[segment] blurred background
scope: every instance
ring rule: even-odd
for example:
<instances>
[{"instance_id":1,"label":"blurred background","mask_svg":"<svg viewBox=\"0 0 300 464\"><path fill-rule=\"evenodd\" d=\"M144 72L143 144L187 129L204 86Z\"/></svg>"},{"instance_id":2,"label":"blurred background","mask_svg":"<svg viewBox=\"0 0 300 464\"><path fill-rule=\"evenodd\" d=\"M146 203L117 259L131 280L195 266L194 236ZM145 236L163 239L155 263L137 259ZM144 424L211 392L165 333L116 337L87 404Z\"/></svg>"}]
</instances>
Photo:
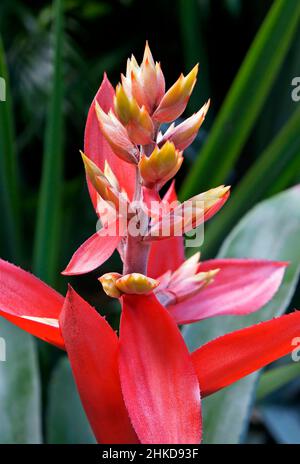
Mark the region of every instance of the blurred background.
<instances>
[{"instance_id":1,"label":"blurred background","mask_svg":"<svg viewBox=\"0 0 300 464\"><path fill-rule=\"evenodd\" d=\"M168 87L175 81L181 72L187 73L198 61L200 65L199 79L186 113L191 115L210 97L212 106L196 141L186 152L184 166L176 183L182 199L224 182L233 185L233 196L223 210L209 223L202 252L205 258L215 256L223 240L245 213L257 203L300 182L300 103L292 99L292 79L300 74L300 51L299 0L156 0L82 1L78 0L34 1L0 0L0 77L6 78L6 102L0 102L0 203L2 220L0 234L0 256L32 271L61 292L65 291L68 280L60 275L75 250L95 229L96 219L87 191L79 149L83 149L83 135L87 111L106 71L113 85L117 84L126 67L126 60L133 52L139 62L147 39L155 59L161 62ZM64 356L57 350L37 342L38 368L41 373L42 412L39 424L24 437L22 430L0 430L0 442L22 441L31 441L64 442L91 441L91 435L80 407ZM300 442L300 363L291 367L284 360L277 364L279 383L269 392L266 380L261 381L259 393L250 417L250 428L243 438L246 442L273 443ZM71 283L82 296L108 316L110 322L117 327L119 307L101 293L97 272L71 279ZM118 271L120 264L115 256L101 268L101 274L109 270ZM76 419L57 399L69 397ZM300 307L299 290L287 307ZM286 380L282 381L281 366L284 370Z\"/></svg>"}]
</instances>

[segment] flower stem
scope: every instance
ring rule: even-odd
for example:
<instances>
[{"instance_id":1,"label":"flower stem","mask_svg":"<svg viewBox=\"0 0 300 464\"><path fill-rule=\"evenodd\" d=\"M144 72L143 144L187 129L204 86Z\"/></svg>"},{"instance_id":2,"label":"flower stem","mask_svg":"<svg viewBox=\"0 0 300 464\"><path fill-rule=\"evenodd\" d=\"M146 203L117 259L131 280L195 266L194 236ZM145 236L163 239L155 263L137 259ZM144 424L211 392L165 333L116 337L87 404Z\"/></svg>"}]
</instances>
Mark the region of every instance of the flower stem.
<instances>
[{"instance_id":1,"label":"flower stem","mask_svg":"<svg viewBox=\"0 0 300 464\"><path fill-rule=\"evenodd\" d=\"M150 249L150 244L146 243L142 240L143 238L142 233L136 236L130 234L130 231L128 230L127 242L126 244L125 257L123 269L123 275L135 272L147 275L147 267L148 257ZM141 209L143 208L138 208L138 203L142 203L142 193L141 182L139 170L137 167L136 172L136 184L134 197L134 201L137 205L137 209L136 213L139 215L140 231L144 230L149 220L147 214Z\"/></svg>"}]
</instances>

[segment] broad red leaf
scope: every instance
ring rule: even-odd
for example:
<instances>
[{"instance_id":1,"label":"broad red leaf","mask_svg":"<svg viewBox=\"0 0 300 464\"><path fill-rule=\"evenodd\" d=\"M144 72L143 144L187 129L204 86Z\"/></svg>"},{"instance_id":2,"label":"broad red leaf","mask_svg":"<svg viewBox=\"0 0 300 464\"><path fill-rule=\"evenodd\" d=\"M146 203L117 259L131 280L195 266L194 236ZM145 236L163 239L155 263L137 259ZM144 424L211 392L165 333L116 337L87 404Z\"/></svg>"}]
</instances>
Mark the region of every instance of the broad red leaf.
<instances>
[{"instance_id":1,"label":"broad red leaf","mask_svg":"<svg viewBox=\"0 0 300 464\"><path fill-rule=\"evenodd\" d=\"M103 443L139 443L136 435L131 425L123 399L121 390L118 367L118 353L119 345L117 335L105 320L85 301L70 287L66 297L65 302L60 318L60 324L66 347L77 386L84 408L98 442Z\"/></svg>"},{"instance_id":2,"label":"broad red leaf","mask_svg":"<svg viewBox=\"0 0 300 464\"><path fill-rule=\"evenodd\" d=\"M223 388L261 368L281 357L286 355L294 350L299 343L300 331L300 311L290 314L240 330L227 334L208 343L192 353L192 358L198 377L203 397L209 395Z\"/></svg>"},{"instance_id":3,"label":"broad red leaf","mask_svg":"<svg viewBox=\"0 0 300 464\"><path fill-rule=\"evenodd\" d=\"M33 275L12 264L0 259L0 315L24 330L46 341L62 348L64 344L58 325L58 316L63 305L64 299L61 295Z\"/></svg>"},{"instance_id":4,"label":"broad red leaf","mask_svg":"<svg viewBox=\"0 0 300 464\"><path fill-rule=\"evenodd\" d=\"M131 420L139 438L142 443L162 443L167 444L186 443L200 443L201 436L200 391L189 353L180 332L172 319L164 308L157 300L153 294L147 296L127 295L123 297L123 308L120 329L120 374L123 394Z\"/></svg>"},{"instance_id":5,"label":"broad red leaf","mask_svg":"<svg viewBox=\"0 0 300 464\"><path fill-rule=\"evenodd\" d=\"M220 269L219 273L214 277L214 281L194 296L182 302L168 308L177 323L181 324L193 322L213 316L233 314L240 315L247 314L258 310L266 304L274 295L281 284L285 269L288 263L263 260L239 259L217 259L203 262L199 266L198 272L204 272L213 269Z\"/></svg>"}]
</instances>

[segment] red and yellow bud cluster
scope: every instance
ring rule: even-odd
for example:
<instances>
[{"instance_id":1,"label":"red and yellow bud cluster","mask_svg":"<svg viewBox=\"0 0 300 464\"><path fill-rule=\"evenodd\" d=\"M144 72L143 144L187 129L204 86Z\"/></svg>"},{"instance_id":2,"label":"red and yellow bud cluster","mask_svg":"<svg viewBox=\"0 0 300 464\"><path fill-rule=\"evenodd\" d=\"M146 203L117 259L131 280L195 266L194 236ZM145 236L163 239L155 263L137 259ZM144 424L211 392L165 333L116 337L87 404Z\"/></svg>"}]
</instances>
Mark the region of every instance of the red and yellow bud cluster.
<instances>
[{"instance_id":1,"label":"red and yellow bud cluster","mask_svg":"<svg viewBox=\"0 0 300 464\"><path fill-rule=\"evenodd\" d=\"M149 157L144 154L143 153L138 164L143 184L147 187L152 188L156 186L160 189L169 179L173 178L179 169L183 161L182 151L176 150L174 143L168 141L160 148L156 146Z\"/></svg>"},{"instance_id":2,"label":"red and yellow bud cluster","mask_svg":"<svg viewBox=\"0 0 300 464\"><path fill-rule=\"evenodd\" d=\"M133 273L122 276L121 274L115 273L107 273L102 276L98 279L102 285L103 289L107 295L113 298L120 298L124 294L148 294L154 290L159 284L159 281L156 280L139 273Z\"/></svg>"},{"instance_id":3,"label":"red and yellow bud cluster","mask_svg":"<svg viewBox=\"0 0 300 464\"><path fill-rule=\"evenodd\" d=\"M140 107L144 106L149 113L152 114L159 104L165 92L165 80L159 62L154 62L148 43L146 43L143 59L140 67L133 55L127 62L126 76L122 75L121 77L123 86L125 91L128 96L132 96L137 102Z\"/></svg>"},{"instance_id":4,"label":"red and yellow bud cluster","mask_svg":"<svg viewBox=\"0 0 300 464\"><path fill-rule=\"evenodd\" d=\"M197 79L198 64L186 76L182 74L171 88L165 93L165 80L159 63L154 60L147 42L140 66L133 55L127 62L126 75L121 75L121 82L117 85L113 102L113 106L106 114L96 101L95 108L101 132L115 154L124 161L138 166L142 184L147 187L157 191L170 179L176 174L183 161L182 152L194 139L204 119L209 106L209 101L198 112L176 127L172 124L163 136L159 131L162 122L171 122L180 116L185 109Z\"/></svg>"}]
</instances>

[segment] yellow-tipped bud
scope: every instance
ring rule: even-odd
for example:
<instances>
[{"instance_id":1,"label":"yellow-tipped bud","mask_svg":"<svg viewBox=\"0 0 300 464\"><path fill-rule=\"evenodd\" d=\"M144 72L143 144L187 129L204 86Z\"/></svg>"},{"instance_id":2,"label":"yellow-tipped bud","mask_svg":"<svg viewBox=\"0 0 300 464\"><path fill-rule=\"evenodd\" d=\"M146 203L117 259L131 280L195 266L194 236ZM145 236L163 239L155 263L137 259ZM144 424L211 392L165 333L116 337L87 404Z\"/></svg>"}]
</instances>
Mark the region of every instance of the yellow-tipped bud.
<instances>
[{"instance_id":1,"label":"yellow-tipped bud","mask_svg":"<svg viewBox=\"0 0 300 464\"><path fill-rule=\"evenodd\" d=\"M89 178L93 186L103 200L109 201L114 203L119 208L119 197L118 192L111 184L107 178L97 165L91 160L81 151L80 151L84 165L87 177Z\"/></svg>"},{"instance_id":2,"label":"yellow-tipped bud","mask_svg":"<svg viewBox=\"0 0 300 464\"><path fill-rule=\"evenodd\" d=\"M149 114L152 114L160 102L165 92L165 80L159 63L155 63L147 41L146 43L143 60L140 66L138 64L134 56L127 60L126 76L122 75L121 74L122 84L128 97L133 97L136 101L139 107L145 107Z\"/></svg>"},{"instance_id":3,"label":"yellow-tipped bud","mask_svg":"<svg viewBox=\"0 0 300 464\"><path fill-rule=\"evenodd\" d=\"M119 119L123 124L127 124L129 121L131 117L131 103L122 85L118 84L116 88L116 93L114 99L114 108L117 115Z\"/></svg>"},{"instance_id":4,"label":"yellow-tipped bud","mask_svg":"<svg viewBox=\"0 0 300 464\"><path fill-rule=\"evenodd\" d=\"M199 66L198 64L194 66L194 67L186 77L184 77L181 90L181 98L185 98L190 96L194 88L196 82Z\"/></svg>"},{"instance_id":5,"label":"yellow-tipped bud","mask_svg":"<svg viewBox=\"0 0 300 464\"><path fill-rule=\"evenodd\" d=\"M121 277L121 274L117 273L106 273L98 279L99 281L102 285L104 292L109 296L113 298L120 298L122 294L122 292L118 289L116 285L116 281Z\"/></svg>"},{"instance_id":6,"label":"yellow-tipped bud","mask_svg":"<svg viewBox=\"0 0 300 464\"><path fill-rule=\"evenodd\" d=\"M223 205L229 195L230 186L222 185L218 187L197 195L182 203L177 205L172 211L165 215L158 221L153 223L148 233L144 238L145 241L154 239L155 238L163 238L166 236L163 231L168 231L168 236L178 235L179 233L184 234L195 228L212 217Z\"/></svg>"},{"instance_id":7,"label":"yellow-tipped bud","mask_svg":"<svg viewBox=\"0 0 300 464\"><path fill-rule=\"evenodd\" d=\"M135 98L128 96L121 84L118 84L114 101L114 105L115 111L119 119L126 127L129 137L134 143L143 145L151 143L153 138L154 128L152 121L144 105L140 108Z\"/></svg>"},{"instance_id":8,"label":"yellow-tipped bud","mask_svg":"<svg viewBox=\"0 0 300 464\"><path fill-rule=\"evenodd\" d=\"M210 99L197 113L196 113L175 127L174 124L171 124L160 142L160 144L168 140L172 141L178 150L185 150L194 140L197 135L199 129L204 120L210 105Z\"/></svg>"},{"instance_id":9,"label":"yellow-tipped bud","mask_svg":"<svg viewBox=\"0 0 300 464\"><path fill-rule=\"evenodd\" d=\"M120 188L120 186L118 180L111 168L107 160L105 158L104 165L104 174L105 176L113 187L118 191L122 190Z\"/></svg>"},{"instance_id":10,"label":"yellow-tipped bud","mask_svg":"<svg viewBox=\"0 0 300 464\"><path fill-rule=\"evenodd\" d=\"M163 97L158 107L154 113L153 116L154 119L160 122L170 122L174 120L180 116L185 109L196 82L197 75L198 71L198 63L190 72L185 78L182 74L175 83L166 93Z\"/></svg>"},{"instance_id":11,"label":"yellow-tipped bud","mask_svg":"<svg viewBox=\"0 0 300 464\"><path fill-rule=\"evenodd\" d=\"M155 63L147 41L146 43L144 54L143 61L141 65L141 77L143 84L144 92L147 99L148 107L151 113L156 107L159 103L165 92L165 84L164 77L161 70L159 63Z\"/></svg>"},{"instance_id":12,"label":"yellow-tipped bud","mask_svg":"<svg viewBox=\"0 0 300 464\"><path fill-rule=\"evenodd\" d=\"M204 206L205 212L215 205L217 201L224 197L228 192L230 190L230 186L226 186L222 185L221 186L211 189L192 198L191 200L200 201L202 200L204 202Z\"/></svg>"},{"instance_id":13,"label":"yellow-tipped bud","mask_svg":"<svg viewBox=\"0 0 300 464\"><path fill-rule=\"evenodd\" d=\"M118 289L123 293L128 294L147 294L151 292L159 285L159 281L156 280L139 273L132 273L123 276L116 280L115 284Z\"/></svg>"},{"instance_id":14,"label":"yellow-tipped bud","mask_svg":"<svg viewBox=\"0 0 300 464\"><path fill-rule=\"evenodd\" d=\"M142 156L139 162L139 168L143 183L148 187L152 187L157 184L158 187L160 187L177 173L183 161L182 152L177 150L172 142L167 141L160 149L157 145L149 157L142 155Z\"/></svg>"},{"instance_id":15,"label":"yellow-tipped bud","mask_svg":"<svg viewBox=\"0 0 300 464\"><path fill-rule=\"evenodd\" d=\"M213 282L215 276L219 273L220 269L218 268L216 269L211 270L204 272L200 272L194 276L194 281L200 283L201 281L204 285L204 286L208 285Z\"/></svg>"},{"instance_id":16,"label":"yellow-tipped bud","mask_svg":"<svg viewBox=\"0 0 300 464\"><path fill-rule=\"evenodd\" d=\"M215 269L204 272L200 272L186 279L181 280L173 283L172 279L168 289L171 290L171 294L176 295L176 301L181 302L188 298L189 298L198 293L214 281L214 277L219 273L220 269Z\"/></svg>"}]
</instances>

